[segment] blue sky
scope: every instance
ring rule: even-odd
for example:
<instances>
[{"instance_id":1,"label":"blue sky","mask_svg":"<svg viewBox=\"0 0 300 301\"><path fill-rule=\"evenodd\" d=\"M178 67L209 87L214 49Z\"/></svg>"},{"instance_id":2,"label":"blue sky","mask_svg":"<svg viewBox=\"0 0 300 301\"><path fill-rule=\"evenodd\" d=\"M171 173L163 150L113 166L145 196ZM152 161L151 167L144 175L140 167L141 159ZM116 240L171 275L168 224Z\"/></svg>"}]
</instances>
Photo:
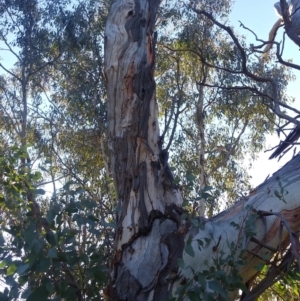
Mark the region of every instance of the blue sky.
<instances>
[{"instance_id":1,"label":"blue sky","mask_svg":"<svg viewBox=\"0 0 300 301\"><path fill-rule=\"evenodd\" d=\"M276 21L278 19L273 8L275 2L272 0L239 0L235 1L231 15L231 20L234 26L239 25L238 21L240 21L246 26L250 28L259 35L262 39L267 38L270 29Z\"/></svg>"}]
</instances>

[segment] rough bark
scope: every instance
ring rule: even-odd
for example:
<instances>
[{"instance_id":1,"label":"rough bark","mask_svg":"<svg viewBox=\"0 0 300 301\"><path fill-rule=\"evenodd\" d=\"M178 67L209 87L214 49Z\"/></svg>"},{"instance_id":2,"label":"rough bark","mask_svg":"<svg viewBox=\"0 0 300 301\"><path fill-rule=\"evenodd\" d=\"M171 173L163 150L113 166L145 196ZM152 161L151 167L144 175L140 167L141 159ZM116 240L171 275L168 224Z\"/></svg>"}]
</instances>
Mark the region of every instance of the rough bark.
<instances>
[{"instance_id":1,"label":"rough bark","mask_svg":"<svg viewBox=\"0 0 300 301\"><path fill-rule=\"evenodd\" d=\"M167 161L168 155L162 148L162 142L159 135L155 89L154 73L156 36L154 32L155 17L160 0L113 0L107 21L105 37L105 72L107 79L108 119L110 158L110 168L114 177L118 201L114 259L112 265L111 280L108 292L111 300L167 300L184 279L192 279L194 273L199 273L208 266L213 266L215 259L235 251L237 257L244 248L246 264L239 267L239 272L246 283L258 272L254 267L286 244L292 232L300 229L299 175L300 157L296 157L280 171L259 187L248 197L239 201L230 209L211 219L202 221L203 226L191 228L189 222L181 219L182 211L181 207L182 198L179 190L172 185L172 176ZM246 222L253 217L256 231L255 240L247 234ZM196 255L192 257L184 252L184 241L190 240ZM186 266L193 267L193 271L189 268L178 270L177 258L183 258ZM209 238L201 249L198 248L198 241Z\"/></svg>"},{"instance_id":2,"label":"rough bark","mask_svg":"<svg viewBox=\"0 0 300 301\"><path fill-rule=\"evenodd\" d=\"M160 0L119 0L112 3L106 26L105 41L105 72L107 79L109 146L111 154L111 168L114 178L118 201L117 226L115 252L111 278L110 295L113 300L163 300L167 293L168 289L164 280L176 264L176 259L183 246L183 235L177 232L180 218L180 207L182 200L180 193L172 184L172 176L167 162L168 156L167 152L162 149L162 142L160 138L157 116L157 105L155 95L155 83L153 75L154 71L156 35L154 31L156 13Z\"/></svg>"}]
</instances>

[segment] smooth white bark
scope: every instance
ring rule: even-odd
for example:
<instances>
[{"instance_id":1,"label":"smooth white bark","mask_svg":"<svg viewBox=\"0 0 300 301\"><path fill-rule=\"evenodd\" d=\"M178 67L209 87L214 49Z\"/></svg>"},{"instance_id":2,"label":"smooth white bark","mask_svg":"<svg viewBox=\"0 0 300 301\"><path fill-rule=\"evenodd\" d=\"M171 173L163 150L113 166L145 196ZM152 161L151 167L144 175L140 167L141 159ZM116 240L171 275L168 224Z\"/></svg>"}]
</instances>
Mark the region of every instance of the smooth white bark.
<instances>
[{"instance_id":1,"label":"smooth white bark","mask_svg":"<svg viewBox=\"0 0 300 301\"><path fill-rule=\"evenodd\" d=\"M195 273L200 272L209 267L214 265L213 260L219 257L223 251L223 256L230 255L233 251L237 258L243 249L247 251L243 257L246 261L246 265L239 266L240 273L245 283L257 273L257 264L265 262L261 259L270 260L274 254L271 250L284 251L279 249L288 243L290 231L299 231L300 227L300 155L298 155L268 180L261 185L248 197L239 201L232 207L216 216L205 223L204 230L199 229L197 230L193 229L187 235L186 240L191 235L193 236L192 243L196 256L192 257L185 253L183 255L184 262L193 269ZM247 235L246 226L247 222L255 214L255 238L262 243L253 243ZM201 250L198 249L198 240L205 242L205 238L209 239L211 243L205 243L205 247ZM193 273L191 269L188 268L181 272L187 278L191 278ZM231 250L230 245L236 246ZM233 223L240 226L235 227Z\"/></svg>"}]
</instances>

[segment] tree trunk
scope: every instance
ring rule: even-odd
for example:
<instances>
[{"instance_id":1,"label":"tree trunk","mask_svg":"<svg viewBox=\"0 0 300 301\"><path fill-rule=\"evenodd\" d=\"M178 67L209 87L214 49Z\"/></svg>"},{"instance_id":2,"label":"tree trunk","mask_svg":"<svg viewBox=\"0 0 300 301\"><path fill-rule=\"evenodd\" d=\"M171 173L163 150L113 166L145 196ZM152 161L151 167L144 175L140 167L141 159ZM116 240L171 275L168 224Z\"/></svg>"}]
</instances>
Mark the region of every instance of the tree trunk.
<instances>
[{"instance_id":1,"label":"tree trunk","mask_svg":"<svg viewBox=\"0 0 300 301\"><path fill-rule=\"evenodd\" d=\"M108 119L110 158L110 168L114 177L118 200L117 217L117 227L115 241L115 253L112 266L109 294L111 300L167 300L177 287L208 267L214 266L216 260L223 256L232 254L237 258L242 250L247 249L243 256L246 264L238 266L238 271L245 283L257 273L255 267L287 242L292 232L300 229L299 175L300 157L298 156L248 197L238 202L231 208L211 219L202 221L202 225L191 228L190 223L181 219L182 211L181 207L182 199L180 192L172 183L173 177L168 165L168 153L163 150L159 132L155 94L154 68L156 35L154 31L155 19L160 0L115 0L112 4L107 20L105 38L105 72L107 79ZM194 248L194 258L184 252L185 241ZM183 258L186 268L178 270L178 258ZM252 228L248 229L249 221L253 221ZM199 249L199 241L204 242ZM254 243L252 237L256 238Z\"/></svg>"},{"instance_id":2,"label":"tree trunk","mask_svg":"<svg viewBox=\"0 0 300 301\"><path fill-rule=\"evenodd\" d=\"M172 184L172 174L168 165L168 154L162 148L157 117L157 105L155 95L155 83L153 75L154 71L156 35L154 29L156 14L160 1L135 0L113 1L107 21L105 37L105 71L107 79L108 111L109 145L111 156L111 168L114 178L118 201L117 226L115 242L115 254L112 268L110 294L113 300L163 300L167 295L168 287L165 278L172 270L176 264L177 257L182 253L183 243L183 235L177 231L180 224L180 207L182 200L180 193Z\"/></svg>"}]
</instances>

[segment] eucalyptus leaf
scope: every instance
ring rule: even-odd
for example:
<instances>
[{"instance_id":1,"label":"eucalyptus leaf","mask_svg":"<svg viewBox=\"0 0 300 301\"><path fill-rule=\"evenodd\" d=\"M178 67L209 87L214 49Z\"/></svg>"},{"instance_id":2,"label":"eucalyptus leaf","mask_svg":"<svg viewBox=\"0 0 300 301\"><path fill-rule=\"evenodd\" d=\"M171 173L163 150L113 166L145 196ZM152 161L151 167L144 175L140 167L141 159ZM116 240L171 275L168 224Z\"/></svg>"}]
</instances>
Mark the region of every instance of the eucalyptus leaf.
<instances>
[{"instance_id":1,"label":"eucalyptus leaf","mask_svg":"<svg viewBox=\"0 0 300 301\"><path fill-rule=\"evenodd\" d=\"M36 289L30 294L26 300L27 301L48 301L48 291L46 287L42 286Z\"/></svg>"}]
</instances>

